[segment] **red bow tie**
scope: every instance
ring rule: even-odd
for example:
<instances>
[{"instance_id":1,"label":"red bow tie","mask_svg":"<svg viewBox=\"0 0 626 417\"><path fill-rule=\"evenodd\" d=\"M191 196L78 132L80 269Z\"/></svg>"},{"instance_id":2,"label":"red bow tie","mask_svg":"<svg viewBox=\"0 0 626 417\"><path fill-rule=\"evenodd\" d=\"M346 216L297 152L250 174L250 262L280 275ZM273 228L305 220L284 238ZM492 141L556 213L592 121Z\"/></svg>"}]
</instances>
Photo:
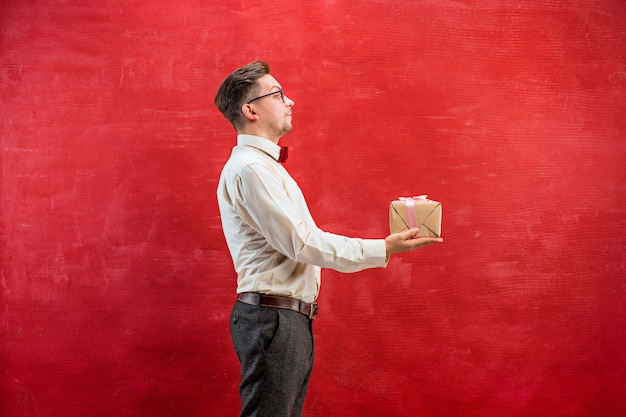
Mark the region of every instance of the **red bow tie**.
<instances>
[{"instance_id":1,"label":"red bow tie","mask_svg":"<svg viewBox=\"0 0 626 417\"><path fill-rule=\"evenodd\" d=\"M276 160L280 163L284 164L286 161L288 157L288 147L284 146L286 147L281 147L281 148L278 160Z\"/></svg>"}]
</instances>

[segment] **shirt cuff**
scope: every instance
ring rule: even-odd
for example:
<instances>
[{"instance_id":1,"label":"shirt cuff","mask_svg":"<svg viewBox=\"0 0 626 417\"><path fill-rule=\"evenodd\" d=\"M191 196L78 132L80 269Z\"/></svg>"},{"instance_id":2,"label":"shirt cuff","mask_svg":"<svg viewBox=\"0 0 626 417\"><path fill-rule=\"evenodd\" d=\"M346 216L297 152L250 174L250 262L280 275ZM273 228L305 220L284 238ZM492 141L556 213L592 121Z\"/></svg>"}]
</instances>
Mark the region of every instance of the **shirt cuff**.
<instances>
[{"instance_id":1,"label":"shirt cuff","mask_svg":"<svg viewBox=\"0 0 626 417\"><path fill-rule=\"evenodd\" d=\"M363 244L364 254L367 259L371 260L371 267L380 267L384 268L387 266L389 259L387 258L385 241L382 239L362 239Z\"/></svg>"}]
</instances>

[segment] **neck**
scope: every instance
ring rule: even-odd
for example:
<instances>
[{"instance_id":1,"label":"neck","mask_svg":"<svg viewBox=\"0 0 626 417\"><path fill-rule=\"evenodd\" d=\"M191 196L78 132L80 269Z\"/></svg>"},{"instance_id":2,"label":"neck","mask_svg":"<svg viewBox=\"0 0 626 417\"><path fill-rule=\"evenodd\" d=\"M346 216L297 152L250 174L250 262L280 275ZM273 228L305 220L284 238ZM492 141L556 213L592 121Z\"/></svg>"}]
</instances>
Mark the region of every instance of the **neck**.
<instances>
[{"instance_id":1,"label":"neck","mask_svg":"<svg viewBox=\"0 0 626 417\"><path fill-rule=\"evenodd\" d=\"M262 131L260 129L256 129L248 127L245 127L236 131L239 134L247 134L256 136L264 138L276 144L278 144L280 137L275 135L268 134L268 132Z\"/></svg>"}]
</instances>

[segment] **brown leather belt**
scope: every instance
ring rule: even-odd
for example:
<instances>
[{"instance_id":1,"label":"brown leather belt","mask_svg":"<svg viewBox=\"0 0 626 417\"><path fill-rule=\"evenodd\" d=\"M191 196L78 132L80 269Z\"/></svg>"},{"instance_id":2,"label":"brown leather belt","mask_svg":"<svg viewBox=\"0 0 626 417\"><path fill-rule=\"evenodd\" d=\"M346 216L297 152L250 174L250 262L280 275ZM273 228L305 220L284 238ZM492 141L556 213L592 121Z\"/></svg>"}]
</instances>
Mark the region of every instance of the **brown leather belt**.
<instances>
[{"instance_id":1,"label":"brown leather belt","mask_svg":"<svg viewBox=\"0 0 626 417\"><path fill-rule=\"evenodd\" d=\"M266 295L257 293L248 292L239 294L238 293L237 300L247 304L267 307L287 309L295 311L305 315L310 319L314 319L318 314L318 304L315 302L309 304L293 298L271 295Z\"/></svg>"}]
</instances>

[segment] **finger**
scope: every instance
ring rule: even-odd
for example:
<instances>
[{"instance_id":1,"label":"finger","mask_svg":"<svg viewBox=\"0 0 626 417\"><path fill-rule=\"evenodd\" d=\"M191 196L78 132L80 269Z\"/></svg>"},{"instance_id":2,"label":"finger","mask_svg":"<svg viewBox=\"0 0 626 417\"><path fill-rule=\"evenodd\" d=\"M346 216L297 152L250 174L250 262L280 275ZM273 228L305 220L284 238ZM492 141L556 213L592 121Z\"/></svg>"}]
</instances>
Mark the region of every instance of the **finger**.
<instances>
[{"instance_id":1,"label":"finger","mask_svg":"<svg viewBox=\"0 0 626 417\"><path fill-rule=\"evenodd\" d=\"M406 240L410 239L417 238L419 233L419 228L415 227L416 228L412 228L405 232L404 233L405 236L404 236Z\"/></svg>"},{"instance_id":2,"label":"finger","mask_svg":"<svg viewBox=\"0 0 626 417\"><path fill-rule=\"evenodd\" d=\"M415 240L418 246L423 246L438 243L442 243L444 239L440 238L419 238Z\"/></svg>"},{"instance_id":3,"label":"finger","mask_svg":"<svg viewBox=\"0 0 626 417\"><path fill-rule=\"evenodd\" d=\"M430 245L432 244L439 243L443 241L443 239L439 238L414 238L416 239L411 239L406 241L407 248L408 247L413 248L417 248Z\"/></svg>"}]
</instances>

